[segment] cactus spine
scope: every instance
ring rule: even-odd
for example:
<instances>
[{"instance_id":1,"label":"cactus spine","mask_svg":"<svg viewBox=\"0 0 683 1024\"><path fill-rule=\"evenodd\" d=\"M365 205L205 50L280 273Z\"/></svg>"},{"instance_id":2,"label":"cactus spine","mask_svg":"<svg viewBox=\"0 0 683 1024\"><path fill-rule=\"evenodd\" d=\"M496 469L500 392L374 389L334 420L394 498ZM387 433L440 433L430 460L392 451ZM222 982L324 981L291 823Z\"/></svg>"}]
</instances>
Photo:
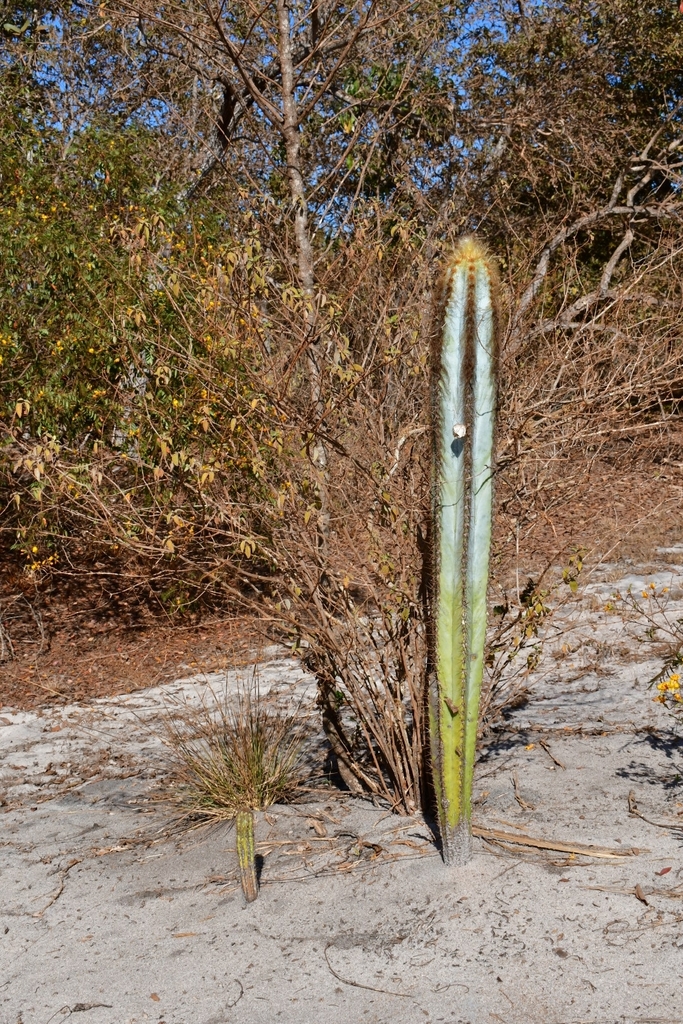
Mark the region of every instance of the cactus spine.
<instances>
[{"instance_id":1,"label":"cactus spine","mask_svg":"<svg viewBox=\"0 0 683 1024\"><path fill-rule=\"evenodd\" d=\"M258 885L255 860L254 815L253 810L240 810L236 816L236 842L241 886L246 902L252 902L258 897Z\"/></svg>"},{"instance_id":2,"label":"cactus spine","mask_svg":"<svg viewBox=\"0 0 683 1024\"><path fill-rule=\"evenodd\" d=\"M430 670L430 724L432 765L444 859L447 863L464 862L471 856L471 800L487 618L487 590L492 514L492 486L497 357L494 272L483 249L471 238L462 241L446 271L443 328L434 353L432 375L433 427L433 546L435 558L432 582L432 646Z\"/></svg>"}]
</instances>

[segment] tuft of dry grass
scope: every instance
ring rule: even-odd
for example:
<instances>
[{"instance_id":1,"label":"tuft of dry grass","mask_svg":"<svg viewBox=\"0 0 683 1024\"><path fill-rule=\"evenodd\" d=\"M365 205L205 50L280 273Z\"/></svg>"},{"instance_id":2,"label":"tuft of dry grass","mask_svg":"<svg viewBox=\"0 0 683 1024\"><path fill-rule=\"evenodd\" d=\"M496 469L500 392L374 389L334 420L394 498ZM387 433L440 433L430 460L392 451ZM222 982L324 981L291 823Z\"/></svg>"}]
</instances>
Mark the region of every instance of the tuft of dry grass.
<instances>
[{"instance_id":1,"label":"tuft of dry grass","mask_svg":"<svg viewBox=\"0 0 683 1024\"><path fill-rule=\"evenodd\" d=\"M171 779L185 818L192 819L195 825L234 819L239 812L265 809L273 803L290 800L302 785L310 773L303 754L306 716L300 703L294 708L271 696L261 696L256 676L250 685L239 685L236 693L223 692L220 696L209 690L212 700L193 707L186 702L169 709L166 719L166 737L170 752Z\"/></svg>"}]
</instances>

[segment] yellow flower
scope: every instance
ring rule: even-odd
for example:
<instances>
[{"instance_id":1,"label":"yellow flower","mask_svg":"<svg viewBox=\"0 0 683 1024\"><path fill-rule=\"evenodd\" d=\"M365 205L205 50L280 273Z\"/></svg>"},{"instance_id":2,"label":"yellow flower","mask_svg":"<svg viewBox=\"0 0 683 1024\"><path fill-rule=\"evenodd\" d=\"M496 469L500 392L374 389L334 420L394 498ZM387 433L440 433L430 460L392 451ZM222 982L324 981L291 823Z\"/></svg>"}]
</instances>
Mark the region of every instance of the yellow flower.
<instances>
[{"instance_id":1,"label":"yellow flower","mask_svg":"<svg viewBox=\"0 0 683 1024\"><path fill-rule=\"evenodd\" d=\"M35 554L38 552L38 548L37 546L33 546L31 550L33 551L31 552Z\"/></svg>"},{"instance_id":2,"label":"yellow flower","mask_svg":"<svg viewBox=\"0 0 683 1024\"><path fill-rule=\"evenodd\" d=\"M661 692L673 692L680 689L680 673L673 673L668 679L661 682L657 685L657 689Z\"/></svg>"}]
</instances>

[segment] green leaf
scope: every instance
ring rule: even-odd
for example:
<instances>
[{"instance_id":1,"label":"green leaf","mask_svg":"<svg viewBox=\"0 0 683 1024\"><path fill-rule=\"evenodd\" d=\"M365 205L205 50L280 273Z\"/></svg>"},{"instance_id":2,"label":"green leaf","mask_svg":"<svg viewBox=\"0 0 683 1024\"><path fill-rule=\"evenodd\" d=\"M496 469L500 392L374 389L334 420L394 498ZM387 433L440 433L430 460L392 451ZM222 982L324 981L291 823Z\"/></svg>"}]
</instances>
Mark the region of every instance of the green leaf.
<instances>
[{"instance_id":1,"label":"green leaf","mask_svg":"<svg viewBox=\"0 0 683 1024\"><path fill-rule=\"evenodd\" d=\"M3 26L3 30L7 35L20 36L25 33L32 23L27 19L21 27L6 22Z\"/></svg>"}]
</instances>

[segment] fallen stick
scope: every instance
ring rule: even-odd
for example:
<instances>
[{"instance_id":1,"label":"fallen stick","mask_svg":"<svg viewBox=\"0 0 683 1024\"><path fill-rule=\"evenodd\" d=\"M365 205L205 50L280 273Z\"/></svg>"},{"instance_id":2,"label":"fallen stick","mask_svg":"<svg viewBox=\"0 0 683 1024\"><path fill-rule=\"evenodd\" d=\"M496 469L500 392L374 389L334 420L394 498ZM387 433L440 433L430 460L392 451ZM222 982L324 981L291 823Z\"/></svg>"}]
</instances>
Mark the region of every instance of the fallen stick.
<instances>
[{"instance_id":1,"label":"fallen stick","mask_svg":"<svg viewBox=\"0 0 683 1024\"><path fill-rule=\"evenodd\" d=\"M553 754L550 748L546 742L543 739L539 740L539 744L557 766L566 771L566 765L558 758Z\"/></svg>"},{"instance_id":2,"label":"fallen stick","mask_svg":"<svg viewBox=\"0 0 683 1024\"><path fill-rule=\"evenodd\" d=\"M324 948L324 958L331 973L337 980L346 985L366 990L403 998L412 998L411 994L376 988L341 976L331 965L328 955L328 950L335 944L331 942Z\"/></svg>"},{"instance_id":3,"label":"fallen stick","mask_svg":"<svg viewBox=\"0 0 683 1024\"><path fill-rule=\"evenodd\" d=\"M36 912L31 915L34 918L41 918L45 913L59 898L64 890L67 876L71 869L82 862L83 859L73 858L61 872L61 877L59 886L56 891L52 894L48 901L41 911Z\"/></svg>"},{"instance_id":4,"label":"fallen stick","mask_svg":"<svg viewBox=\"0 0 683 1024\"><path fill-rule=\"evenodd\" d=\"M536 807L523 799L520 792L517 772L513 772L511 775L515 799L521 808L525 810L533 811Z\"/></svg>"},{"instance_id":5,"label":"fallen stick","mask_svg":"<svg viewBox=\"0 0 683 1024\"><path fill-rule=\"evenodd\" d=\"M637 805L634 791L630 790L628 796L628 806L629 814L636 817L653 826L670 830L681 830L683 826L676 822L666 823L653 821L641 813Z\"/></svg>"},{"instance_id":6,"label":"fallen stick","mask_svg":"<svg viewBox=\"0 0 683 1024\"><path fill-rule=\"evenodd\" d=\"M603 886L582 886L583 889L603 892L616 894L633 895L640 899L641 898L636 891L636 888L622 888ZM664 889L650 888L644 891L639 885L637 888L641 888L641 892L645 897L654 896L659 896L671 898L683 898L683 891L677 891L674 889Z\"/></svg>"},{"instance_id":7,"label":"fallen stick","mask_svg":"<svg viewBox=\"0 0 683 1024\"><path fill-rule=\"evenodd\" d=\"M636 848L629 848L622 850L614 850L609 848L572 844L515 834L495 829L489 829L472 825L472 834L480 838L511 843L516 845L597 858L612 859L620 859L626 856L635 856L641 852Z\"/></svg>"}]
</instances>

